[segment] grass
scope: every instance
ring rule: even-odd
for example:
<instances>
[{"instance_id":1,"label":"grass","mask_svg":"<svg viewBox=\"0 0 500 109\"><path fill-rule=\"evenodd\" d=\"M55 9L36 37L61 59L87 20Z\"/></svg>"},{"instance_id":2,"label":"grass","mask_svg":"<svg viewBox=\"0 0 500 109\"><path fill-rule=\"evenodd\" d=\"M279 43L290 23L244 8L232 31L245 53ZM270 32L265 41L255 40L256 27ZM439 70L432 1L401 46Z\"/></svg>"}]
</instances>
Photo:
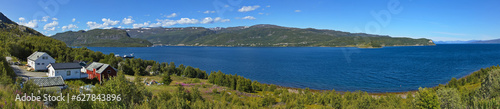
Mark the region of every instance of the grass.
<instances>
[{"instance_id":1,"label":"grass","mask_svg":"<svg viewBox=\"0 0 500 109\"><path fill-rule=\"evenodd\" d=\"M218 86L207 82L209 81L205 79L190 78L173 75L171 77L173 81L168 85L152 85L146 86L146 89L150 91L155 95L159 94L161 92L174 92L177 88L177 84L181 84L182 85L187 89L191 91L193 87L197 87L198 89L201 93L203 98L208 99L212 99L213 95L212 90L216 89L220 92L224 90L229 91L227 92L235 93L235 91L231 91L226 87ZM139 76L143 79L144 79L148 82L154 80L158 82L162 80L160 76ZM125 77L131 81L135 81L135 76L129 75L125 75Z\"/></svg>"}]
</instances>

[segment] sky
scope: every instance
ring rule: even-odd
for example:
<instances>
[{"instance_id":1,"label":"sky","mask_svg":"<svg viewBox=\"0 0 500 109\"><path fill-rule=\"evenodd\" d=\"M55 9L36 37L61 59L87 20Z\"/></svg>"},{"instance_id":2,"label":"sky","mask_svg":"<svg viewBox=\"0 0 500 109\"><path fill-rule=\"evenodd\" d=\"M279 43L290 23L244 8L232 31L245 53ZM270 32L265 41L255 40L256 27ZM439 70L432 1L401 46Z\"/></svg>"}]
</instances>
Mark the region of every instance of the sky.
<instances>
[{"instance_id":1,"label":"sky","mask_svg":"<svg viewBox=\"0 0 500 109\"><path fill-rule=\"evenodd\" d=\"M67 31L89 30L99 28L103 29L114 28L179 27L219 27L250 26L258 24L271 24L289 27L326 29L358 33L364 33L386 35L395 37L428 38L436 41L479 40L500 39L500 0L483 0L479 1L467 0L339 0L150 0L29 0L0 0L0 12L19 24L33 28L48 36Z\"/></svg>"}]
</instances>

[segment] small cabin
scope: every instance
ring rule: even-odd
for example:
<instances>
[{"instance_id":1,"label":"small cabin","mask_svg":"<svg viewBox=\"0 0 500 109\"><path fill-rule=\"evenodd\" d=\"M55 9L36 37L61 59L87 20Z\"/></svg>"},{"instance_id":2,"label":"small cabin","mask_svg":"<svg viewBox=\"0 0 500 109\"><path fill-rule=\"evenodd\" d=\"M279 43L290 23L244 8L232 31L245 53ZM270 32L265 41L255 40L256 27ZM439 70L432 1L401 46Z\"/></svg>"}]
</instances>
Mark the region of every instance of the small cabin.
<instances>
[{"instance_id":1,"label":"small cabin","mask_svg":"<svg viewBox=\"0 0 500 109\"><path fill-rule=\"evenodd\" d=\"M113 77L117 75L117 69L113 67L108 64L101 63L97 62L93 62L85 66L86 72L88 75L88 79L92 79L96 78L101 82L105 79L110 79L108 78Z\"/></svg>"}]
</instances>

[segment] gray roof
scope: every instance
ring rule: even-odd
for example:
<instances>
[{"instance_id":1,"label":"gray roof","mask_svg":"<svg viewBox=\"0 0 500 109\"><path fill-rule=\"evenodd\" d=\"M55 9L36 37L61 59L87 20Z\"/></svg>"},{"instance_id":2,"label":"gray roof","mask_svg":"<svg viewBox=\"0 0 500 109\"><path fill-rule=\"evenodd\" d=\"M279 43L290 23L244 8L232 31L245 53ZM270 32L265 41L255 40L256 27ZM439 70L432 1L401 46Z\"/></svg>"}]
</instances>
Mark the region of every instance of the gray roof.
<instances>
[{"instance_id":1,"label":"gray roof","mask_svg":"<svg viewBox=\"0 0 500 109\"><path fill-rule=\"evenodd\" d=\"M79 64L81 63L51 63L48 67L52 66L55 70L62 69L79 69L83 67Z\"/></svg>"},{"instance_id":2,"label":"gray roof","mask_svg":"<svg viewBox=\"0 0 500 109\"><path fill-rule=\"evenodd\" d=\"M112 67L108 64L101 63L97 62L93 62L89 64L85 67L87 70L93 71L91 70L96 69L96 73L101 73L108 67L110 67L116 71L116 69Z\"/></svg>"},{"instance_id":3,"label":"gray roof","mask_svg":"<svg viewBox=\"0 0 500 109\"><path fill-rule=\"evenodd\" d=\"M40 87L44 87L59 86L64 86L65 84L63 78L61 76L58 76L54 77L31 77L28 79L33 81L33 83L34 83L40 86Z\"/></svg>"},{"instance_id":4,"label":"gray roof","mask_svg":"<svg viewBox=\"0 0 500 109\"><path fill-rule=\"evenodd\" d=\"M44 54L46 54L46 52L37 52L39 51L35 52L28 57L29 60L36 60L41 56Z\"/></svg>"}]
</instances>

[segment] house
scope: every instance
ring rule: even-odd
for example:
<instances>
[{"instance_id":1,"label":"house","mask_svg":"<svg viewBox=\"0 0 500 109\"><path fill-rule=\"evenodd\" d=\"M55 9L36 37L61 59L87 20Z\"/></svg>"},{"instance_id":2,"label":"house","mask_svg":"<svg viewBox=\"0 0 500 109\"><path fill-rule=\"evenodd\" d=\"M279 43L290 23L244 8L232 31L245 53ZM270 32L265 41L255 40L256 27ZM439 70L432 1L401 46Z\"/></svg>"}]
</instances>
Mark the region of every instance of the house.
<instances>
[{"instance_id":1,"label":"house","mask_svg":"<svg viewBox=\"0 0 500 109\"><path fill-rule=\"evenodd\" d=\"M34 53L30 55L27 59L28 67L29 65L31 69L32 68L37 71L46 71L48 70L47 67L50 63L55 63L55 59L51 57L51 56L44 52L34 52Z\"/></svg>"},{"instance_id":2,"label":"house","mask_svg":"<svg viewBox=\"0 0 500 109\"><path fill-rule=\"evenodd\" d=\"M82 65L79 63L52 63L47 66L48 70L47 76L50 77L61 76L64 80L71 79L77 79L86 78L89 76L85 73L82 73L81 71Z\"/></svg>"},{"instance_id":3,"label":"house","mask_svg":"<svg viewBox=\"0 0 500 109\"><path fill-rule=\"evenodd\" d=\"M66 86L64 81L62 77L60 76L56 76L54 77L30 77L28 80L32 81L41 88L43 88L58 87L60 89L64 89Z\"/></svg>"},{"instance_id":4,"label":"house","mask_svg":"<svg viewBox=\"0 0 500 109\"><path fill-rule=\"evenodd\" d=\"M88 79L90 79L97 78L101 83L103 79L108 79L117 75L117 70L109 65L110 64L106 64L97 62L93 62L85 66L86 72L88 75Z\"/></svg>"}]
</instances>

